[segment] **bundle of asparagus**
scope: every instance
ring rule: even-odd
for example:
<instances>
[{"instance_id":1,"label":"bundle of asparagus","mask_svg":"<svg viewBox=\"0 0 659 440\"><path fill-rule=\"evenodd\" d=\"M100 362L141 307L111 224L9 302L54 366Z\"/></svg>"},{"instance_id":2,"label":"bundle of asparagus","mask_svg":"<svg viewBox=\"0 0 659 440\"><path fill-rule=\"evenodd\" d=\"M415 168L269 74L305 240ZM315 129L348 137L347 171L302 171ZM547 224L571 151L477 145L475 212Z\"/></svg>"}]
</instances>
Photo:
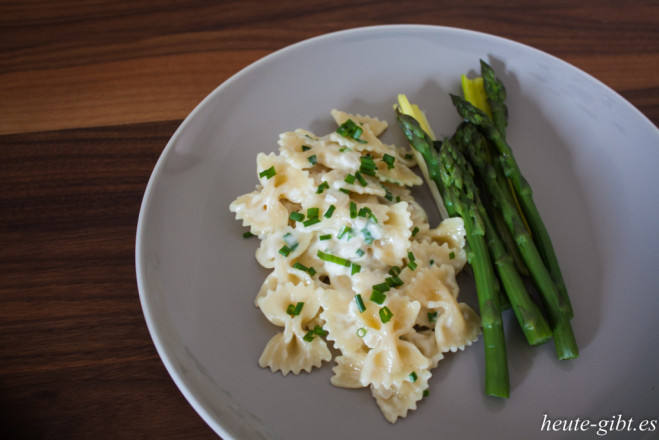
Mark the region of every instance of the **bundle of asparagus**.
<instances>
[{"instance_id":1,"label":"bundle of asparagus","mask_svg":"<svg viewBox=\"0 0 659 440\"><path fill-rule=\"evenodd\" d=\"M397 121L416 154L429 185L437 190L435 198L445 216L459 216L463 219L467 236L468 261L473 271L481 316L485 355L485 387L487 395L509 397L509 380L505 338L502 321L501 310L509 304L529 344L538 345L553 339L558 360L578 358L578 349L570 321L574 314L551 241L534 201L531 187L522 174L506 138L508 115L505 87L488 64L481 60L481 77L472 80L462 77L464 97L450 95L455 108L463 120L451 138L436 140L422 111L401 94L396 109ZM541 297L548 320L529 294L524 280L529 275Z\"/></svg>"}]
</instances>

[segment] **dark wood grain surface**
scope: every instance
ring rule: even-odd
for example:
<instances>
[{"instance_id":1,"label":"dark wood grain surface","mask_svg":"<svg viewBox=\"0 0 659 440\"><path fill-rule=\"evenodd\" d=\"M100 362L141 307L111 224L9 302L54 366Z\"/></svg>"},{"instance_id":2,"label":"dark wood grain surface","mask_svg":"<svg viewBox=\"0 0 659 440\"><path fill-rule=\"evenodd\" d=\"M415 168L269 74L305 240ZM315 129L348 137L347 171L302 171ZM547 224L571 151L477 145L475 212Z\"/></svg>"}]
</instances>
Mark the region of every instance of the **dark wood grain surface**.
<instances>
[{"instance_id":1,"label":"dark wood grain surface","mask_svg":"<svg viewBox=\"0 0 659 440\"><path fill-rule=\"evenodd\" d=\"M263 56L295 42L325 33L360 26L401 23L433 24L467 28L517 40L568 61L601 80L635 105L655 124L659 124L659 5L657 1L424 1L216 1L120 0L0 1L0 385L0 437L40 439L197 439L217 437L183 398L158 358L142 315L135 276L134 243L141 198L156 160L180 122L204 96L233 74Z\"/></svg>"}]
</instances>

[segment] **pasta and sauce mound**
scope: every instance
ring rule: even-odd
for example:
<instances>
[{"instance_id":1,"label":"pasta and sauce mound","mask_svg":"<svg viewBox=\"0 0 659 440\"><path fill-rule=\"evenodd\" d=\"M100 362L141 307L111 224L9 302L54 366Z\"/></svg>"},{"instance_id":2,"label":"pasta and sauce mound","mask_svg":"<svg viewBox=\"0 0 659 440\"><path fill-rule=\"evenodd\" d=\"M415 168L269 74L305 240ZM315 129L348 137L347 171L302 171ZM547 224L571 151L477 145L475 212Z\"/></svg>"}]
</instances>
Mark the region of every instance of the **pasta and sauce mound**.
<instances>
[{"instance_id":1,"label":"pasta and sauce mound","mask_svg":"<svg viewBox=\"0 0 659 440\"><path fill-rule=\"evenodd\" d=\"M413 198L410 188L424 182L412 169L416 164L409 151L382 142L379 137L387 127L387 122L375 118L332 110L338 129L322 137L301 129L279 135L279 153L259 153L257 159L258 185L253 192L242 195L230 204L230 209L261 241L255 256L259 264L272 271L264 281L254 302L270 322L281 329L266 345L259 360L260 366L282 374L306 372L334 359L332 385L351 388L369 387L385 418L392 423L407 414L427 392L431 372L447 352L461 350L476 340L480 332L480 318L470 306L459 301L456 275L466 264L464 227L461 218L450 218L431 229L425 211Z\"/></svg>"}]
</instances>

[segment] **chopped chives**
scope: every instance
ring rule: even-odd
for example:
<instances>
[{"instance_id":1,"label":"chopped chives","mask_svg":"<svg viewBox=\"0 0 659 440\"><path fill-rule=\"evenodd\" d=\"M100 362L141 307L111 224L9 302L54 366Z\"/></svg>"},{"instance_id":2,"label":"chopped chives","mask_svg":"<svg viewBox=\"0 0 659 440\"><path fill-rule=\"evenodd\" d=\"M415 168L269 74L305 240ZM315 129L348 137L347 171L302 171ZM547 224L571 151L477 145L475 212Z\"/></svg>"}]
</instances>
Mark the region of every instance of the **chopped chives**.
<instances>
[{"instance_id":1,"label":"chopped chives","mask_svg":"<svg viewBox=\"0 0 659 440\"><path fill-rule=\"evenodd\" d=\"M330 205L324 215L324 217L329 218L331 217L333 213L336 208L335 205Z\"/></svg>"},{"instance_id":2,"label":"chopped chives","mask_svg":"<svg viewBox=\"0 0 659 440\"><path fill-rule=\"evenodd\" d=\"M419 230L418 226L415 226L412 231L411 236L413 237L417 236L416 235L419 231Z\"/></svg>"},{"instance_id":3,"label":"chopped chives","mask_svg":"<svg viewBox=\"0 0 659 440\"><path fill-rule=\"evenodd\" d=\"M289 304L287 308L287 313L291 316L298 316L301 312L302 309L304 305L304 302L297 302L297 304L293 305L294 304Z\"/></svg>"},{"instance_id":4,"label":"chopped chives","mask_svg":"<svg viewBox=\"0 0 659 440\"><path fill-rule=\"evenodd\" d=\"M414 158L413 154L409 153L408 153L404 155L404 158L408 160L410 160Z\"/></svg>"},{"instance_id":5,"label":"chopped chives","mask_svg":"<svg viewBox=\"0 0 659 440\"><path fill-rule=\"evenodd\" d=\"M408 262L407 267L411 269L411 270L415 270L418 266L416 262L415 263L415 258L414 254L410 251L409 253L408 251Z\"/></svg>"},{"instance_id":6,"label":"chopped chives","mask_svg":"<svg viewBox=\"0 0 659 440\"><path fill-rule=\"evenodd\" d=\"M350 190L346 188L341 188L338 190L348 195L350 195Z\"/></svg>"},{"instance_id":7,"label":"chopped chives","mask_svg":"<svg viewBox=\"0 0 659 440\"><path fill-rule=\"evenodd\" d=\"M341 230L337 236L337 240L338 238L339 240L346 234L348 234L348 241L352 236L351 232L354 230L352 228L348 226L344 226Z\"/></svg>"},{"instance_id":8,"label":"chopped chives","mask_svg":"<svg viewBox=\"0 0 659 440\"><path fill-rule=\"evenodd\" d=\"M266 177L266 179L270 179L272 177L276 175L276 171L273 165L271 167L259 173L259 177Z\"/></svg>"},{"instance_id":9,"label":"chopped chives","mask_svg":"<svg viewBox=\"0 0 659 440\"><path fill-rule=\"evenodd\" d=\"M363 176L358 170L355 174L355 176L359 182L363 187L367 186L368 183L367 182Z\"/></svg>"},{"instance_id":10,"label":"chopped chives","mask_svg":"<svg viewBox=\"0 0 659 440\"><path fill-rule=\"evenodd\" d=\"M360 338L362 338L366 335L367 331L364 327L362 327L358 329L356 333Z\"/></svg>"},{"instance_id":11,"label":"chopped chives","mask_svg":"<svg viewBox=\"0 0 659 440\"><path fill-rule=\"evenodd\" d=\"M384 306L379 310L379 314L381 321L385 324L390 321L393 316L394 316L390 309L388 307Z\"/></svg>"},{"instance_id":12,"label":"chopped chives","mask_svg":"<svg viewBox=\"0 0 659 440\"><path fill-rule=\"evenodd\" d=\"M388 188L384 187L385 191L385 199L387 199L389 201L393 201L393 195Z\"/></svg>"},{"instance_id":13,"label":"chopped chives","mask_svg":"<svg viewBox=\"0 0 659 440\"><path fill-rule=\"evenodd\" d=\"M368 244L372 244L374 240L374 239L367 227L365 227L360 231L364 238L365 243Z\"/></svg>"},{"instance_id":14,"label":"chopped chives","mask_svg":"<svg viewBox=\"0 0 659 440\"><path fill-rule=\"evenodd\" d=\"M350 205L350 217L352 218L356 218L357 216L357 207L355 202L351 200Z\"/></svg>"},{"instance_id":15,"label":"chopped chives","mask_svg":"<svg viewBox=\"0 0 659 440\"><path fill-rule=\"evenodd\" d=\"M315 325L313 330L314 334L321 336L325 336L327 335L327 331L326 331L319 325Z\"/></svg>"},{"instance_id":16,"label":"chopped chives","mask_svg":"<svg viewBox=\"0 0 659 440\"><path fill-rule=\"evenodd\" d=\"M401 272L401 268L397 266L392 266L388 272L390 275L394 276L398 276Z\"/></svg>"},{"instance_id":17,"label":"chopped chives","mask_svg":"<svg viewBox=\"0 0 659 440\"><path fill-rule=\"evenodd\" d=\"M373 160L372 156L369 155L365 156L360 156L360 166L359 170L362 174L371 176L375 176L376 166L375 162Z\"/></svg>"},{"instance_id":18,"label":"chopped chives","mask_svg":"<svg viewBox=\"0 0 659 440\"><path fill-rule=\"evenodd\" d=\"M319 250L317 254L318 258L324 261L330 262L341 265L346 267L350 267L352 263L348 260L344 258L327 253L323 252Z\"/></svg>"},{"instance_id":19,"label":"chopped chives","mask_svg":"<svg viewBox=\"0 0 659 440\"><path fill-rule=\"evenodd\" d=\"M377 284L372 286L373 289L382 292L386 292L390 290L390 286L385 282L383 283Z\"/></svg>"},{"instance_id":20,"label":"chopped chives","mask_svg":"<svg viewBox=\"0 0 659 440\"><path fill-rule=\"evenodd\" d=\"M292 233L288 232L284 234L283 239L287 246L291 247L291 251L295 249L297 247L298 243L295 237Z\"/></svg>"},{"instance_id":21,"label":"chopped chives","mask_svg":"<svg viewBox=\"0 0 659 440\"><path fill-rule=\"evenodd\" d=\"M303 214L299 212L292 212L289 216L290 219L294 221L300 222L304 220L304 214Z\"/></svg>"},{"instance_id":22,"label":"chopped chives","mask_svg":"<svg viewBox=\"0 0 659 440\"><path fill-rule=\"evenodd\" d=\"M355 299L357 306L357 307L360 313L364 312L366 308L360 293L355 295Z\"/></svg>"},{"instance_id":23,"label":"chopped chives","mask_svg":"<svg viewBox=\"0 0 659 440\"><path fill-rule=\"evenodd\" d=\"M317 207L307 208L307 219L316 218L319 216L319 208Z\"/></svg>"},{"instance_id":24,"label":"chopped chives","mask_svg":"<svg viewBox=\"0 0 659 440\"><path fill-rule=\"evenodd\" d=\"M327 181L323 181L320 185L318 185L316 193L319 194L321 194L325 189L329 189L329 185Z\"/></svg>"},{"instance_id":25,"label":"chopped chives","mask_svg":"<svg viewBox=\"0 0 659 440\"><path fill-rule=\"evenodd\" d=\"M279 254L284 255L282 256L288 257L288 256L292 250L287 246L285 244L283 247L278 250Z\"/></svg>"},{"instance_id":26,"label":"chopped chives","mask_svg":"<svg viewBox=\"0 0 659 440\"><path fill-rule=\"evenodd\" d=\"M255 236L257 236L249 231L246 232L245 231L242 235L243 238L250 238Z\"/></svg>"},{"instance_id":27,"label":"chopped chives","mask_svg":"<svg viewBox=\"0 0 659 440\"><path fill-rule=\"evenodd\" d=\"M332 238L332 235L330 234L327 234L319 236L319 240L323 241L324 240L328 240Z\"/></svg>"},{"instance_id":28,"label":"chopped chives","mask_svg":"<svg viewBox=\"0 0 659 440\"><path fill-rule=\"evenodd\" d=\"M361 268L361 265L358 264L353 262L351 265L351 275L353 275L360 272Z\"/></svg>"},{"instance_id":29,"label":"chopped chives","mask_svg":"<svg viewBox=\"0 0 659 440\"><path fill-rule=\"evenodd\" d=\"M428 397L429 395L429 388L426 388L423 392L423 397Z\"/></svg>"},{"instance_id":30,"label":"chopped chives","mask_svg":"<svg viewBox=\"0 0 659 440\"><path fill-rule=\"evenodd\" d=\"M364 207L359 210L357 216L371 219L376 223L377 223L377 219L373 214L371 209L367 207Z\"/></svg>"},{"instance_id":31,"label":"chopped chives","mask_svg":"<svg viewBox=\"0 0 659 440\"><path fill-rule=\"evenodd\" d=\"M316 217L308 219L307 220L303 222L303 224L305 227L313 225L318 223L321 221L320 218Z\"/></svg>"},{"instance_id":32,"label":"chopped chives","mask_svg":"<svg viewBox=\"0 0 659 440\"><path fill-rule=\"evenodd\" d=\"M311 149L311 147L307 145L302 145L301 147L301 151L303 152L307 151Z\"/></svg>"},{"instance_id":33,"label":"chopped chives","mask_svg":"<svg viewBox=\"0 0 659 440\"><path fill-rule=\"evenodd\" d=\"M387 164L388 169L390 169L394 168L395 157L385 153L383 156L382 160Z\"/></svg>"},{"instance_id":34,"label":"chopped chives","mask_svg":"<svg viewBox=\"0 0 659 440\"><path fill-rule=\"evenodd\" d=\"M311 267L309 268L305 266L299 262L295 262L293 265L294 268L301 270L308 273L313 276L314 273L315 275L315 269L314 269Z\"/></svg>"},{"instance_id":35,"label":"chopped chives","mask_svg":"<svg viewBox=\"0 0 659 440\"><path fill-rule=\"evenodd\" d=\"M393 276L391 277L387 277L385 280L386 283L391 287L398 287L402 285L403 285L403 281L398 277L397 276Z\"/></svg>"},{"instance_id":36,"label":"chopped chives","mask_svg":"<svg viewBox=\"0 0 659 440\"><path fill-rule=\"evenodd\" d=\"M366 252L361 249L357 249L356 254L360 257L364 255L365 253Z\"/></svg>"},{"instance_id":37,"label":"chopped chives","mask_svg":"<svg viewBox=\"0 0 659 440\"><path fill-rule=\"evenodd\" d=\"M303 337L303 340L307 342L312 342L315 337L314 331L312 330L308 330Z\"/></svg>"},{"instance_id":38,"label":"chopped chives","mask_svg":"<svg viewBox=\"0 0 659 440\"><path fill-rule=\"evenodd\" d=\"M436 311L430 311L427 313L428 319L431 322L435 322L437 318L438 314L438 312Z\"/></svg>"},{"instance_id":39,"label":"chopped chives","mask_svg":"<svg viewBox=\"0 0 659 440\"><path fill-rule=\"evenodd\" d=\"M451 251L449 254L449 259L455 259L455 255L456 256L454 251Z\"/></svg>"},{"instance_id":40,"label":"chopped chives","mask_svg":"<svg viewBox=\"0 0 659 440\"><path fill-rule=\"evenodd\" d=\"M365 143L367 142L359 138L363 132L363 129L356 124L352 119L349 119L339 126L339 128L335 131L339 134L344 137L353 139L361 143Z\"/></svg>"},{"instance_id":41,"label":"chopped chives","mask_svg":"<svg viewBox=\"0 0 659 440\"><path fill-rule=\"evenodd\" d=\"M378 290L374 289L373 290L369 298L371 301L377 304L382 305L386 298L386 295L382 292Z\"/></svg>"},{"instance_id":42,"label":"chopped chives","mask_svg":"<svg viewBox=\"0 0 659 440\"><path fill-rule=\"evenodd\" d=\"M412 371L409 376L409 380L413 383L418 379L418 377L415 371Z\"/></svg>"},{"instance_id":43,"label":"chopped chives","mask_svg":"<svg viewBox=\"0 0 659 440\"><path fill-rule=\"evenodd\" d=\"M431 266L434 265L435 262L434 259L430 259L429 261L429 265Z\"/></svg>"},{"instance_id":44,"label":"chopped chives","mask_svg":"<svg viewBox=\"0 0 659 440\"><path fill-rule=\"evenodd\" d=\"M317 157L314 153L314 155L312 155L307 158L309 162L313 165L316 165L317 161Z\"/></svg>"},{"instance_id":45,"label":"chopped chives","mask_svg":"<svg viewBox=\"0 0 659 440\"><path fill-rule=\"evenodd\" d=\"M353 184L355 180L356 177L354 176L355 175L349 174L345 177L344 181L349 184Z\"/></svg>"}]
</instances>

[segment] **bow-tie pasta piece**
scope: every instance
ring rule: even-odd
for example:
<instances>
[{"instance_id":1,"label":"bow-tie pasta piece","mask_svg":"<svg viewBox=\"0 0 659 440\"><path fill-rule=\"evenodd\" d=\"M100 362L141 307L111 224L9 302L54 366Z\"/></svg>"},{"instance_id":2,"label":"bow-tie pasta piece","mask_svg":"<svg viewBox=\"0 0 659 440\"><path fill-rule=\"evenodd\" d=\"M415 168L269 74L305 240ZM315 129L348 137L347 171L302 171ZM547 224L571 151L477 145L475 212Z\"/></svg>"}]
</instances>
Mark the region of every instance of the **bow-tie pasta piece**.
<instances>
[{"instance_id":1,"label":"bow-tie pasta piece","mask_svg":"<svg viewBox=\"0 0 659 440\"><path fill-rule=\"evenodd\" d=\"M418 373L414 372L410 373L407 380L398 387L391 387L391 388L371 386L371 392L385 418L392 424L396 422L398 418L405 417L409 410L415 410L417 407L417 402L423 398L425 392L428 388L428 381L431 375L430 370L424 370Z\"/></svg>"},{"instance_id":2,"label":"bow-tie pasta piece","mask_svg":"<svg viewBox=\"0 0 659 440\"><path fill-rule=\"evenodd\" d=\"M295 285L287 283L267 292L258 302L259 307L269 321L277 326L284 327L283 331L275 335L267 344L259 360L259 366L264 367L269 367L273 372L280 371L285 375L292 371L296 375L303 371L310 372L313 367L319 367L323 362L331 360L331 354L323 337L324 330L308 325L313 322L320 310L319 297L323 289L301 284Z\"/></svg>"},{"instance_id":3,"label":"bow-tie pasta piece","mask_svg":"<svg viewBox=\"0 0 659 440\"><path fill-rule=\"evenodd\" d=\"M260 152L257 158L257 166L261 188L239 197L230 204L230 210L235 213L238 220L243 220L243 225L248 226L253 234L260 235L270 233L277 229L285 227L289 220L289 211L282 199L295 203L302 204L308 196L316 190L313 179L309 177L307 172L289 166L283 158L274 154L266 155Z\"/></svg>"}]
</instances>

